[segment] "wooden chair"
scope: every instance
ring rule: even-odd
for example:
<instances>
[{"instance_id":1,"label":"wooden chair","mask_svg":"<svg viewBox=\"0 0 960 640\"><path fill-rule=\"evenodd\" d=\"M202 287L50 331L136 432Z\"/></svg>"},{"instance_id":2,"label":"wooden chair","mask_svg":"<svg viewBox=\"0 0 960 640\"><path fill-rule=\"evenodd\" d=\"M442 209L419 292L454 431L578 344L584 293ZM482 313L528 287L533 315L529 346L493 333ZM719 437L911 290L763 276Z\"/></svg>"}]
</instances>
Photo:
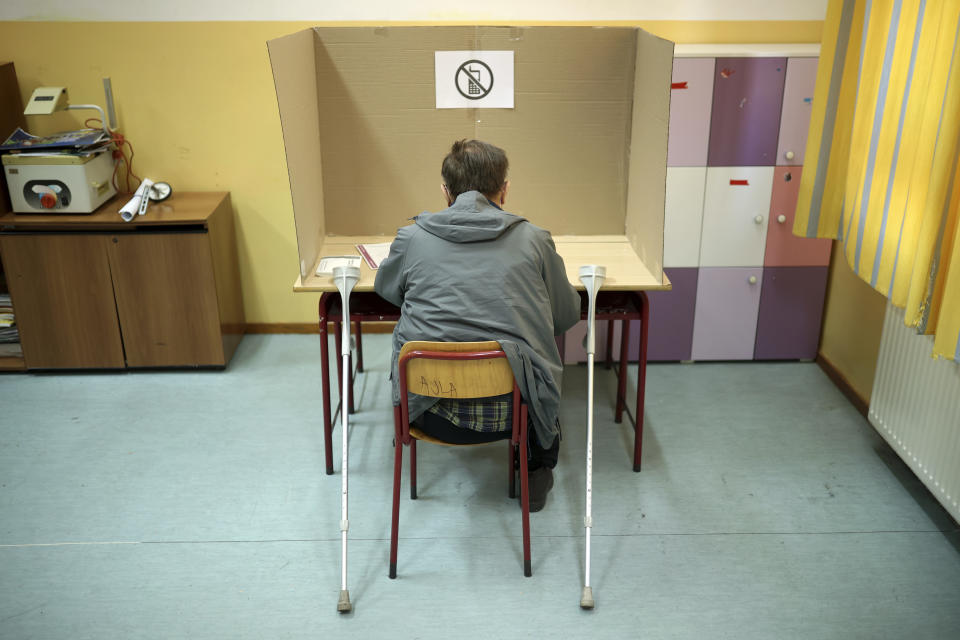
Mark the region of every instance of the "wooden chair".
<instances>
[{"instance_id":1,"label":"wooden chair","mask_svg":"<svg viewBox=\"0 0 960 640\"><path fill-rule=\"evenodd\" d=\"M399 354L399 386L413 393L432 397L465 399L489 397L513 392L512 436L508 442L509 495L513 499L516 495L515 456L519 455L519 469L523 542L523 567L525 576L532 576L529 525L529 491L527 473L527 408L523 401L505 354L497 342L432 342L419 341L406 343ZM402 457L403 446L410 447L410 499L417 499L416 466L416 445L418 440L446 446L479 446L475 445L454 445L431 437L410 425L407 394L401 392L401 405L395 408L395 455L391 543L389 577L396 578Z\"/></svg>"}]
</instances>

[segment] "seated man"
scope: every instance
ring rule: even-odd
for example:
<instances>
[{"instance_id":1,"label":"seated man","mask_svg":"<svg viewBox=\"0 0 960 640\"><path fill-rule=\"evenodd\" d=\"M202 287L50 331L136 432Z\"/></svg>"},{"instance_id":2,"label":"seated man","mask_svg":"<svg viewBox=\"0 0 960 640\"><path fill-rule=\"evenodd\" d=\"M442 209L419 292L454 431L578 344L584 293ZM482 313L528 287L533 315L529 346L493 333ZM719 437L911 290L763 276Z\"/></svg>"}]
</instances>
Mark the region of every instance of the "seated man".
<instances>
[{"instance_id":1,"label":"seated man","mask_svg":"<svg viewBox=\"0 0 960 640\"><path fill-rule=\"evenodd\" d=\"M502 210L509 184L506 179L508 163L504 150L476 139L457 141L442 163L442 190L449 208L437 213L424 213L413 218L415 223L400 229L377 273L375 287L380 296L401 308L401 318L393 332L393 402L400 404L397 363L398 353L405 341L422 340L459 342L497 340L503 348L530 411L529 447L530 511L541 511L553 482L552 470L557 463L559 448L559 408L562 364L554 338L573 326L580 319L580 298L566 276L564 265L548 232L515 215ZM409 394L410 419L426 434L451 443L487 442L510 437L512 406L510 395L474 400L439 399Z\"/></svg>"}]
</instances>

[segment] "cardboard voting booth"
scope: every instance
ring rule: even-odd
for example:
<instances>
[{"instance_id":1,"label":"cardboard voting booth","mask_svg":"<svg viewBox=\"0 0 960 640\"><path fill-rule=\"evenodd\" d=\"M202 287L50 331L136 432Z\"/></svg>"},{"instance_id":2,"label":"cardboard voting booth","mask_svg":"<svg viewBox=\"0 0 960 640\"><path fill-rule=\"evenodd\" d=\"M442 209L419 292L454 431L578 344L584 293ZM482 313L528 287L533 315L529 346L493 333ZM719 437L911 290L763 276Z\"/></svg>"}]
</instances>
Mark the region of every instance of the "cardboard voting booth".
<instances>
[{"instance_id":1,"label":"cardboard voting booth","mask_svg":"<svg viewBox=\"0 0 960 640\"><path fill-rule=\"evenodd\" d=\"M330 289L329 278L314 275L321 256L355 254L356 243L387 242L416 214L445 208L440 189L440 163L456 139L477 138L504 148L510 161L507 209L550 231L566 261L571 282L578 284L578 265L594 261L607 266L607 289L669 289L662 270L664 205L673 44L635 28L556 27L425 26L421 27L318 27L268 41L284 138L300 260L300 276L294 288L308 291ZM442 91L455 91L468 100L495 89L503 100L504 83L512 82L512 108L485 108L478 99L476 107L438 108ZM464 63L442 73L439 52L462 52ZM357 290L372 289L374 273L365 266ZM510 59L512 79L496 66Z\"/></svg>"}]
</instances>

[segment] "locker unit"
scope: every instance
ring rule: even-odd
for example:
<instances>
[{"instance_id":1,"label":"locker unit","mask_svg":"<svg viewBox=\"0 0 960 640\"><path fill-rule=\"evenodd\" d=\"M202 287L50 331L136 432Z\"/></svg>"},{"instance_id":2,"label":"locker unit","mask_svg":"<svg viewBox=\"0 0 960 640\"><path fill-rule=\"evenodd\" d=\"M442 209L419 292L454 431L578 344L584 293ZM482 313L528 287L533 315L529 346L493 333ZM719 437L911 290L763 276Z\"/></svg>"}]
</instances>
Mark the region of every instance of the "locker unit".
<instances>
[{"instance_id":1,"label":"locker unit","mask_svg":"<svg viewBox=\"0 0 960 640\"><path fill-rule=\"evenodd\" d=\"M664 230L664 270L674 286L672 291L650 293L649 361L809 359L816 356L831 247L830 240L796 237L792 229L811 110L819 48L815 45L689 45L677 46L673 69ZM586 360L577 331L571 331L565 344L565 362ZM639 344L630 344L629 358L637 360ZM630 335L638 335L639 322L635 322ZM606 335L605 322L597 326Z\"/></svg>"}]
</instances>

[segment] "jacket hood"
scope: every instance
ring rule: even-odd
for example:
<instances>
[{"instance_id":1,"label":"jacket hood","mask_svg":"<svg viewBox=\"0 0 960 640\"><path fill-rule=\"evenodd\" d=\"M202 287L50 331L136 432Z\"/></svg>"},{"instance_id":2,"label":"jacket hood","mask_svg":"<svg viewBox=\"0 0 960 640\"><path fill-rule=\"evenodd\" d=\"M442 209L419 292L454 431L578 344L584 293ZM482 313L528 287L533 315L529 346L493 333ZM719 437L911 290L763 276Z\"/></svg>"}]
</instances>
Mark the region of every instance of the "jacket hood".
<instances>
[{"instance_id":1,"label":"jacket hood","mask_svg":"<svg viewBox=\"0 0 960 640\"><path fill-rule=\"evenodd\" d=\"M415 217L414 221L418 226L432 234L448 241L459 243L465 243L491 240L497 238L514 225L525 220L525 218L503 211L494 205L482 194L477 191L469 191L459 195L453 205L442 211L435 213L424 213Z\"/></svg>"}]
</instances>

